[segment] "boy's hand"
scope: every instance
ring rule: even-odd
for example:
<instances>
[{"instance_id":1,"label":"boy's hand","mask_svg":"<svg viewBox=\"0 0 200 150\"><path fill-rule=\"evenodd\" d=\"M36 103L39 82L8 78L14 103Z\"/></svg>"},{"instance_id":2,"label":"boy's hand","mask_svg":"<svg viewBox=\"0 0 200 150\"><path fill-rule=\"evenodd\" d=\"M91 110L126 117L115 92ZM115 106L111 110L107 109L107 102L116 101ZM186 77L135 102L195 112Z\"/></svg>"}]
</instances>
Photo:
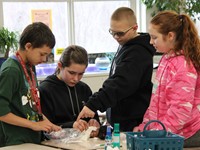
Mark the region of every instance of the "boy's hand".
<instances>
[{"instance_id":1,"label":"boy's hand","mask_svg":"<svg viewBox=\"0 0 200 150\"><path fill-rule=\"evenodd\" d=\"M77 120L80 120L82 118L93 118L95 114L95 113L86 106L84 106L81 112L80 111L78 118L77 116Z\"/></svg>"},{"instance_id":2,"label":"boy's hand","mask_svg":"<svg viewBox=\"0 0 200 150\"><path fill-rule=\"evenodd\" d=\"M61 127L56 125L52 123L47 119L44 119L44 120L37 122L33 122L32 129L32 130L37 131L43 131L48 132L57 131L61 130Z\"/></svg>"}]
</instances>

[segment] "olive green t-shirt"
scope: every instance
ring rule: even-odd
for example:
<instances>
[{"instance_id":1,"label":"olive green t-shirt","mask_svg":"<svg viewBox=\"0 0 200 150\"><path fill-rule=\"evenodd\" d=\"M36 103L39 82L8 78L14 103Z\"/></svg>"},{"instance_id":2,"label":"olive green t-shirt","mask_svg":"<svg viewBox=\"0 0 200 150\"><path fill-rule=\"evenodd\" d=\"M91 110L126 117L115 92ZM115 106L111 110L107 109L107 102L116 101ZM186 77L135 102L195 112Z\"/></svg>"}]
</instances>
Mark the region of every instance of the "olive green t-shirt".
<instances>
[{"instance_id":1,"label":"olive green t-shirt","mask_svg":"<svg viewBox=\"0 0 200 150\"><path fill-rule=\"evenodd\" d=\"M34 121L37 121L36 116L37 116L37 112L33 109L34 103L30 100L28 100L27 95L29 90L29 85L25 77L21 66L14 56L13 58L8 58L1 67L0 74L0 116L3 116L9 113L12 113L20 117ZM36 144L41 142L41 132L37 132L32 130L28 128L24 128L19 126L16 126L0 121L0 147L5 146L26 143L36 143Z\"/></svg>"}]
</instances>

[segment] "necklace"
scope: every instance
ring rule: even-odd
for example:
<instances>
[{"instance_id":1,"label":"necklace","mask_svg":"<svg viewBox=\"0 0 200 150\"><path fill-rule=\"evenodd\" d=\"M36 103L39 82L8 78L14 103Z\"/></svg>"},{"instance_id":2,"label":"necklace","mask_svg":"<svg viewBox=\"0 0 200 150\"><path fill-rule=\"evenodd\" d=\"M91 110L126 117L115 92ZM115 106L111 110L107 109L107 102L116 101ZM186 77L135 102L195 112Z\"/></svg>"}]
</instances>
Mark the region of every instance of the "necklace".
<instances>
[{"instance_id":1,"label":"necklace","mask_svg":"<svg viewBox=\"0 0 200 150\"><path fill-rule=\"evenodd\" d=\"M16 56L20 63L24 72L26 78L29 84L30 89L31 97L34 101L35 102L38 114L39 120L43 120L42 112L40 104L39 92L37 88L36 87L36 83L34 73L32 69L32 65L28 64L30 71L31 75L31 79L27 71L27 69L25 63L20 55L18 51L16 52Z\"/></svg>"}]
</instances>

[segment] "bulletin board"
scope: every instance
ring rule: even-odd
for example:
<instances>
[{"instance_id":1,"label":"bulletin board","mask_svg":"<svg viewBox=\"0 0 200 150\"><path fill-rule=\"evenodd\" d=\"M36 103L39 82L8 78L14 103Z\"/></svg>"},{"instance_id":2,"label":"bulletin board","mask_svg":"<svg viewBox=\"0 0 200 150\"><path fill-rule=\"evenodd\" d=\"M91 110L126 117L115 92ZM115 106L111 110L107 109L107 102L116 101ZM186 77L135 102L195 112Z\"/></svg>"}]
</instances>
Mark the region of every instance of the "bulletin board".
<instances>
[{"instance_id":1,"label":"bulletin board","mask_svg":"<svg viewBox=\"0 0 200 150\"><path fill-rule=\"evenodd\" d=\"M32 22L42 22L47 25L51 30L52 28L52 13L51 9L40 9L34 10L36 9L32 10L31 9Z\"/></svg>"}]
</instances>

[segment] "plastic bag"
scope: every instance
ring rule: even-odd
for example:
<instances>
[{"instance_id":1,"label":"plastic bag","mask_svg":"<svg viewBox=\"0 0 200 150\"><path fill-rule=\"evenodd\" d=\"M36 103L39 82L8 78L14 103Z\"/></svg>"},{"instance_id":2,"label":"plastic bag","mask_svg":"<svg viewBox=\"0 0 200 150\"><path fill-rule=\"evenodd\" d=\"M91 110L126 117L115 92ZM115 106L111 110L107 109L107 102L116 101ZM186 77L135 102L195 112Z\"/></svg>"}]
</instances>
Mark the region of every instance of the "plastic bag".
<instances>
[{"instance_id":1,"label":"plastic bag","mask_svg":"<svg viewBox=\"0 0 200 150\"><path fill-rule=\"evenodd\" d=\"M70 138L75 138L80 136L81 132L75 129L71 128L63 128L62 130L54 132L55 131L48 133L45 132L44 134L47 138L51 140L51 139L55 140L59 140L68 138L72 139Z\"/></svg>"},{"instance_id":2,"label":"plastic bag","mask_svg":"<svg viewBox=\"0 0 200 150\"><path fill-rule=\"evenodd\" d=\"M95 127L91 126L85 131L81 132L78 130L71 128L63 128L62 130L55 132L48 133L44 133L44 134L48 139L53 140L57 140L57 142L69 143L82 142L88 140L90 138L90 134L92 131L98 129Z\"/></svg>"}]
</instances>

